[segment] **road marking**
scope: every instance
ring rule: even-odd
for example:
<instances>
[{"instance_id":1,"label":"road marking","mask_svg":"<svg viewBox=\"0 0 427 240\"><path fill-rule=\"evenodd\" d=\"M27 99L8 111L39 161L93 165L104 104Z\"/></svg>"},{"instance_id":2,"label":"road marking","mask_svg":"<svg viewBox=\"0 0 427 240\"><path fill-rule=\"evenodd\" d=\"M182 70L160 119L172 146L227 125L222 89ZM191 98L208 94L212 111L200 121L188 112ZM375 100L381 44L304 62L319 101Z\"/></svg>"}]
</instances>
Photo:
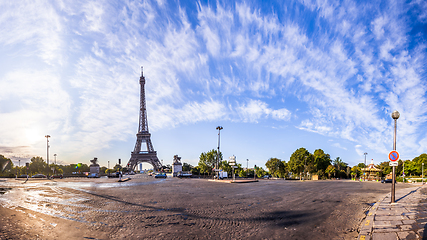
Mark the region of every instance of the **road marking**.
<instances>
[{"instance_id":1,"label":"road marking","mask_svg":"<svg viewBox=\"0 0 427 240\"><path fill-rule=\"evenodd\" d=\"M368 216L371 216L372 214L372 212L369 212Z\"/></svg>"},{"instance_id":2,"label":"road marking","mask_svg":"<svg viewBox=\"0 0 427 240\"><path fill-rule=\"evenodd\" d=\"M370 224L370 220L367 220L365 224L365 226L368 226Z\"/></svg>"},{"instance_id":3,"label":"road marking","mask_svg":"<svg viewBox=\"0 0 427 240\"><path fill-rule=\"evenodd\" d=\"M360 238L360 240L365 240L365 236L363 235L361 235Z\"/></svg>"}]
</instances>

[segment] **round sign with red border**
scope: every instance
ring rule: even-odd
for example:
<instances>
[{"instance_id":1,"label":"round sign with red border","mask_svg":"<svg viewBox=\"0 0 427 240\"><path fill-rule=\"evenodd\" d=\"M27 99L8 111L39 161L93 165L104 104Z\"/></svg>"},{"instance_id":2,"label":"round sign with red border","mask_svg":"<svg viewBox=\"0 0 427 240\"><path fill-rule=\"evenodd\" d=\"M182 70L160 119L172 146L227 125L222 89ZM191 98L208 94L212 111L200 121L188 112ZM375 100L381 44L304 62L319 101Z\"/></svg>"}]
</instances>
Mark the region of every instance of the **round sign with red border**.
<instances>
[{"instance_id":1,"label":"round sign with red border","mask_svg":"<svg viewBox=\"0 0 427 240\"><path fill-rule=\"evenodd\" d=\"M391 151L389 154L389 160L393 162L395 162L399 160L399 154L398 152L394 150L395 151Z\"/></svg>"}]
</instances>

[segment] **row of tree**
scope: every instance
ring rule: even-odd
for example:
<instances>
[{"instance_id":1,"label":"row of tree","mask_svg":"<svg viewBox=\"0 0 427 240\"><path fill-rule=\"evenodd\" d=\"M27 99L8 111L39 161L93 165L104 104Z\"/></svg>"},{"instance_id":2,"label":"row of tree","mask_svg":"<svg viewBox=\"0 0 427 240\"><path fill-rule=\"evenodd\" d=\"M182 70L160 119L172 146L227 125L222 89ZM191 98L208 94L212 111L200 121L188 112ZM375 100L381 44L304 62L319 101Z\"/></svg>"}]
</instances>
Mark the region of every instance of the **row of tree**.
<instances>
[{"instance_id":1,"label":"row of tree","mask_svg":"<svg viewBox=\"0 0 427 240\"><path fill-rule=\"evenodd\" d=\"M348 177L350 173L350 170L347 163L346 163L339 157L338 157L332 161L329 154L327 154L321 149L315 150L313 154L304 148L298 148L291 156L288 162L275 158L270 158L265 164L268 171L258 166L255 169L257 176L261 177L267 174L274 176L272 177L286 178L292 175L317 175L321 178L332 177ZM193 170L193 174L211 175L218 159L219 159L219 169L231 173L232 169L227 160L222 160L222 153L217 154L217 150L212 149L211 151L201 153L198 164ZM253 176L254 174L253 170L243 170L242 165L238 163L235 171L240 176Z\"/></svg>"},{"instance_id":2,"label":"row of tree","mask_svg":"<svg viewBox=\"0 0 427 240\"><path fill-rule=\"evenodd\" d=\"M259 166L255 166L255 171L252 169L243 169L242 164L237 163L235 170L236 174L241 177L249 176L253 178L255 172L257 177L261 177L268 174L274 177L285 178L312 175L317 175L321 178L330 178L334 177L339 178L359 177L364 174L362 169L366 167L362 162L351 168L339 157L332 160L329 154L325 153L322 149L315 150L313 154L304 148L298 148L291 156L288 162L275 158L269 158L265 164L268 171ZM0 176L5 177L11 177L23 174L35 174L39 173L51 175L53 172L57 174L71 175L74 173L90 172L89 165L80 163L67 165L48 164L40 157L32 157L28 167L26 165L20 166L15 166L10 159L0 155ZM222 159L222 153L213 149L200 155L198 165L194 167L187 163L183 163L183 171L191 171L195 175L204 175L211 176L216 165L217 159L219 159L219 168L231 175L232 168L227 161ZM424 153L412 160L399 160L396 169L397 176L402 176L404 172L406 176L416 175L418 176L422 174L423 162L427 168L427 154ZM377 167L382 170L380 177L387 175L392 171L388 161L379 164ZM126 169L117 164L111 170L101 166L100 172L111 173L121 170L126 172Z\"/></svg>"}]
</instances>

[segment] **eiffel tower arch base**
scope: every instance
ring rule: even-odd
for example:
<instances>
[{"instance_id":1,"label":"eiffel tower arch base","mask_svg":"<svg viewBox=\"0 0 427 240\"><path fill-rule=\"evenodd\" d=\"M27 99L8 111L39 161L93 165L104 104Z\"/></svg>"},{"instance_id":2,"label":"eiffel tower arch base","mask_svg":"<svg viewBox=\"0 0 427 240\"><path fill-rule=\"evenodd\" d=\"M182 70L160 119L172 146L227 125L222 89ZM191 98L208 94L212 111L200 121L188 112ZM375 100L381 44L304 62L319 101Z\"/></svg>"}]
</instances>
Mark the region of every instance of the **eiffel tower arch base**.
<instances>
[{"instance_id":1,"label":"eiffel tower arch base","mask_svg":"<svg viewBox=\"0 0 427 240\"><path fill-rule=\"evenodd\" d=\"M139 163L148 163L152 165L155 172L159 171L162 167L162 166L157 156L156 152L153 153L132 153L128 165L129 170L135 171L136 168Z\"/></svg>"}]
</instances>

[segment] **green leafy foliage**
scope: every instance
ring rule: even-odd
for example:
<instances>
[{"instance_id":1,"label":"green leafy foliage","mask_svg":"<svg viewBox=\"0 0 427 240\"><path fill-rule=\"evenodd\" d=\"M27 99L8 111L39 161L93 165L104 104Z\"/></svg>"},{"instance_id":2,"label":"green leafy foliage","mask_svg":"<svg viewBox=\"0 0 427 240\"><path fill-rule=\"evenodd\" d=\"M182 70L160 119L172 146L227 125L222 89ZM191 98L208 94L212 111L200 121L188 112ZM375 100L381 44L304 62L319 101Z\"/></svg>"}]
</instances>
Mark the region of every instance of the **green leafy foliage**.
<instances>
[{"instance_id":1,"label":"green leafy foliage","mask_svg":"<svg viewBox=\"0 0 427 240\"><path fill-rule=\"evenodd\" d=\"M276 158L270 158L265 164L272 176L276 177L283 178L286 176L287 170L287 166L286 162L282 162L280 159Z\"/></svg>"},{"instance_id":2,"label":"green leafy foliage","mask_svg":"<svg viewBox=\"0 0 427 240\"><path fill-rule=\"evenodd\" d=\"M333 165L329 165L326 170L325 173L329 175L328 176L330 179L336 172L336 170L334 166Z\"/></svg>"},{"instance_id":3,"label":"green leafy foliage","mask_svg":"<svg viewBox=\"0 0 427 240\"><path fill-rule=\"evenodd\" d=\"M207 174L211 175L213 168L214 168L218 157L221 162L222 158L222 154L220 151L219 156L218 156L217 151L218 150L212 149L212 150L206 153L202 152L199 158L198 166L200 170L200 173L204 174L208 173Z\"/></svg>"}]
</instances>

